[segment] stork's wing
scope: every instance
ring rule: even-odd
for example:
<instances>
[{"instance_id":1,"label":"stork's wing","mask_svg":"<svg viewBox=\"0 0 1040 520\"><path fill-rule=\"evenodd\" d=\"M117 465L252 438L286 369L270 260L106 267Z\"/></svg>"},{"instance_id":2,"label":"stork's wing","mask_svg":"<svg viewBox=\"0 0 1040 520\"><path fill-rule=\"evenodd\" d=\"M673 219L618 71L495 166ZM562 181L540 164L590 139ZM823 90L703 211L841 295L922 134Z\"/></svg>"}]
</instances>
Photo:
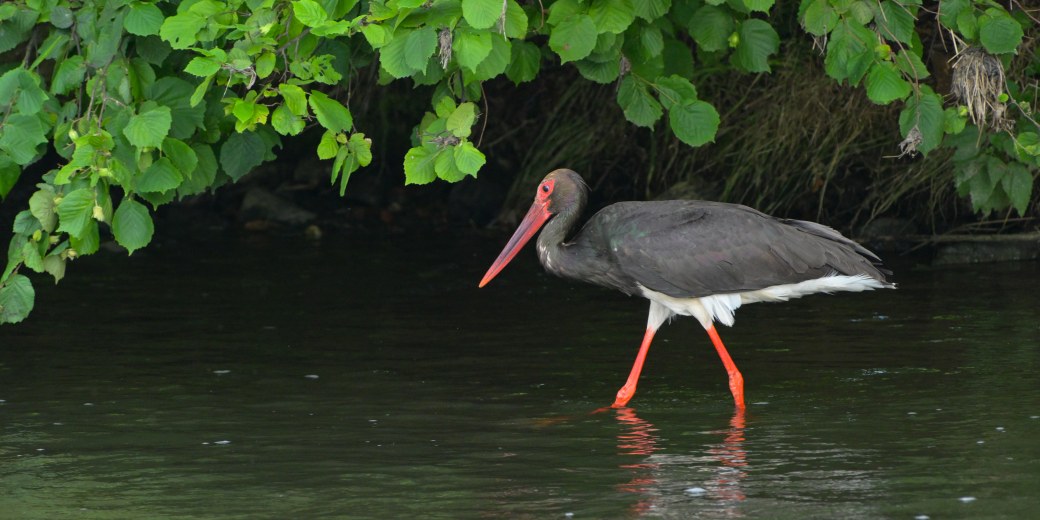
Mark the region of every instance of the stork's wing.
<instances>
[{"instance_id":1,"label":"stork's wing","mask_svg":"<svg viewBox=\"0 0 1040 520\"><path fill-rule=\"evenodd\" d=\"M591 219L581 234L599 241L620 273L641 286L676 297L699 297L713 294L751 291L777 285L796 283L833 274L866 275L884 282L884 274L872 264L878 258L864 248L828 227L811 222L778 219L744 206L702 201L621 202L608 207Z\"/></svg>"}]
</instances>

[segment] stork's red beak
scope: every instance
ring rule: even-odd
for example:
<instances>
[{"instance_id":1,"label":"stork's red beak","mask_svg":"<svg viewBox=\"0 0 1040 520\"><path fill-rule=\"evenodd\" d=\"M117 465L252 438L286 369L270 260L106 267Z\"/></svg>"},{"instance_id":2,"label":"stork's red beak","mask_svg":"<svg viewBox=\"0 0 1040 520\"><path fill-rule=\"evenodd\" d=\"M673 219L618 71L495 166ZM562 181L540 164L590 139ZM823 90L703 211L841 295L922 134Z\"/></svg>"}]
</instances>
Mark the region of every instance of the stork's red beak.
<instances>
[{"instance_id":1,"label":"stork's red beak","mask_svg":"<svg viewBox=\"0 0 1040 520\"><path fill-rule=\"evenodd\" d=\"M548 201L535 201L507 244L479 283L479 287L483 287L493 279L515 256L519 251L552 215L547 209Z\"/></svg>"}]
</instances>

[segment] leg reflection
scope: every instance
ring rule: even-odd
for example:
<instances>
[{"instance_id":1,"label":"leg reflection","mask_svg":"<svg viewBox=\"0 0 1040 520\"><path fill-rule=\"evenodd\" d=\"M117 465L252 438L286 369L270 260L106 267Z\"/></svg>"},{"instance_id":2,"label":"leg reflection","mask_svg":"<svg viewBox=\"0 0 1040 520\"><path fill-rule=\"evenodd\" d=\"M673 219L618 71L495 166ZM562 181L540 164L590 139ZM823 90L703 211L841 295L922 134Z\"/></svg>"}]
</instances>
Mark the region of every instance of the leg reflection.
<instances>
[{"instance_id":1,"label":"leg reflection","mask_svg":"<svg viewBox=\"0 0 1040 520\"><path fill-rule=\"evenodd\" d=\"M658 439L655 426L637 416L634 409L626 407L616 409L616 417L621 427L617 437L618 454L624 456L640 456L639 462L623 464L619 467L632 472L632 480L617 487L620 491L637 494L642 497L629 508L632 514L638 516L652 509L658 490L656 475L660 465L649 458L657 449Z\"/></svg>"},{"instance_id":2,"label":"leg reflection","mask_svg":"<svg viewBox=\"0 0 1040 520\"><path fill-rule=\"evenodd\" d=\"M744 409L738 407L730 421L730 428L716 432L724 435L723 442L709 449L708 453L715 457L722 465L717 472L710 490L718 497L725 500L741 501L746 498L741 482L746 478L747 458L747 453L744 447L746 422Z\"/></svg>"}]
</instances>

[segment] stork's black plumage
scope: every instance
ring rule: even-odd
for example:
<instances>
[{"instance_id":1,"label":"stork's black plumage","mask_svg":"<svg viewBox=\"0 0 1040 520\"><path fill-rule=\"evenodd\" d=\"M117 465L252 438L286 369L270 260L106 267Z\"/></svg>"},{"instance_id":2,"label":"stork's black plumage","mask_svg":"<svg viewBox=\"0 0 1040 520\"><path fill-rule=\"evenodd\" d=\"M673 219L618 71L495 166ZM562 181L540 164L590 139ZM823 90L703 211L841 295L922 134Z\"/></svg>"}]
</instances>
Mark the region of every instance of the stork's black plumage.
<instances>
[{"instance_id":1,"label":"stork's black plumage","mask_svg":"<svg viewBox=\"0 0 1040 520\"><path fill-rule=\"evenodd\" d=\"M544 223L537 245L540 261L548 271L564 277L581 280L652 300L645 338L627 384L619 391L615 406L623 406L635 391L636 382L652 336L665 320L675 314L695 316L708 331L730 375L730 384L737 406L743 408L742 377L730 359L713 325L715 320L731 326L734 312L743 302L780 301L817 292L854 291L895 287L887 279L876 255L827 226L807 221L775 218L745 206L703 201L618 202L596 213L577 233L571 234L587 202L588 189L581 177L571 170L557 170L547 175L539 186L534 204L519 228L479 285L488 283Z\"/></svg>"}]
</instances>

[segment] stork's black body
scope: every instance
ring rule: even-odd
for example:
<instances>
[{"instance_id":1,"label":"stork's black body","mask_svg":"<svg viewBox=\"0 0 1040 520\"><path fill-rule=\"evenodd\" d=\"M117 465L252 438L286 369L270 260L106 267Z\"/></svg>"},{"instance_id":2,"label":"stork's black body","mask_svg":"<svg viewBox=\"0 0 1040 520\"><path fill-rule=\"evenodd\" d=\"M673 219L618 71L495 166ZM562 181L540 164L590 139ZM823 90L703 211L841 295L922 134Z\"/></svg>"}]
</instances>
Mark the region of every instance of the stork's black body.
<instances>
[{"instance_id":1,"label":"stork's black body","mask_svg":"<svg viewBox=\"0 0 1040 520\"><path fill-rule=\"evenodd\" d=\"M587 202L587 186L573 170L554 170L541 183L534 204L515 234L480 284L484 285L499 272L544 223L537 245L540 261L549 272L651 299L651 311L643 344L627 385L619 392L615 406L625 405L633 392L652 336L665 320L675 314L692 315L700 321L711 337L730 375L730 384L738 407L743 408L743 380L718 337L713 321L731 324L733 312L743 303L784 300L816 292L855 291L893 287L879 267L880 260L871 252L831 228L812 222L776 218L741 205L701 201L620 202L598 211L577 233L572 232Z\"/></svg>"},{"instance_id":2,"label":"stork's black body","mask_svg":"<svg viewBox=\"0 0 1040 520\"><path fill-rule=\"evenodd\" d=\"M623 202L610 205L594 215L578 233L568 239L561 239L570 223L558 216L547 224L537 240L540 261L547 270L560 276L585 281L631 294L641 294L640 286L678 298L693 298L725 293L739 293L815 279L835 274L866 275L883 282L886 276L872 263L880 261L871 252L827 227L807 221L778 219L741 205L702 201L673 200L653 202Z\"/></svg>"}]
</instances>

